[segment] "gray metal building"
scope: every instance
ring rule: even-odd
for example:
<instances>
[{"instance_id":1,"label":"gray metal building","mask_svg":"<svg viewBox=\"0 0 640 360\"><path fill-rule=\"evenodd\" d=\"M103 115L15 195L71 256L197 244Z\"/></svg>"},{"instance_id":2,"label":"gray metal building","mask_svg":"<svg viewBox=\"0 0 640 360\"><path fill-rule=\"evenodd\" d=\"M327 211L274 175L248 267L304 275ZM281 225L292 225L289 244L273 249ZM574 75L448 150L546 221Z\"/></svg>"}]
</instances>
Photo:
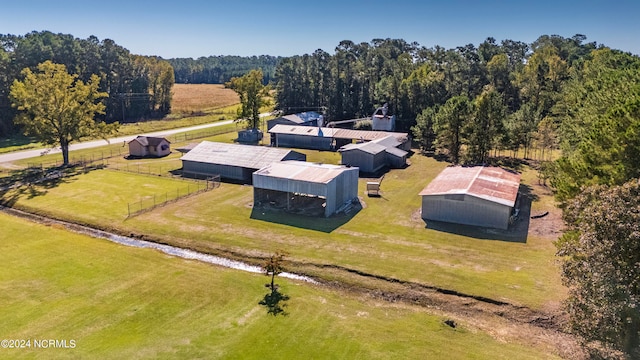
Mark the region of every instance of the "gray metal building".
<instances>
[{"instance_id":1,"label":"gray metal building","mask_svg":"<svg viewBox=\"0 0 640 360\"><path fill-rule=\"evenodd\" d=\"M508 229L512 211L516 203L520 181L520 175L495 167L458 167L446 167L427 187L420 192L422 199L422 219L431 220L502 229Z\"/></svg>"},{"instance_id":2,"label":"gray metal building","mask_svg":"<svg viewBox=\"0 0 640 360\"><path fill-rule=\"evenodd\" d=\"M355 142L365 142L382 139L391 136L398 145L393 145L403 150L409 150L411 146L407 132L403 133L379 131L370 131L323 127L296 126L279 124L269 130L271 138L271 145L277 147L282 147L301 148L319 150L336 150L347 144L351 144Z\"/></svg>"},{"instance_id":3,"label":"gray metal building","mask_svg":"<svg viewBox=\"0 0 640 360\"><path fill-rule=\"evenodd\" d=\"M374 174L386 167L395 168L403 168L406 164L407 152L396 147L404 144L391 135L383 138L379 138L371 141L354 144L348 144L340 148L341 158L342 165L354 166L358 167L362 173Z\"/></svg>"},{"instance_id":4,"label":"gray metal building","mask_svg":"<svg viewBox=\"0 0 640 360\"><path fill-rule=\"evenodd\" d=\"M341 163L344 165L358 167L360 172L373 174L383 169L387 164L386 151L386 147L373 142L365 142L367 143L353 144L349 144L342 147L339 151L341 154Z\"/></svg>"},{"instance_id":5,"label":"gray metal building","mask_svg":"<svg viewBox=\"0 0 640 360\"><path fill-rule=\"evenodd\" d=\"M335 165L310 163L299 161L283 161L270 164L253 173L254 201L254 207L269 206L298 213L331 215L357 198L358 194L358 169Z\"/></svg>"},{"instance_id":6,"label":"gray metal building","mask_svg":"<svg viewBox=\"0 0 640 360\"><path fill-rule=\"evenodd\" d=\"M220 175L222 179L238 181L245 183L251 183L253 172L271 163L284 160L295 160L306 161L306 155L292 150L275 148L263 146L245 145L203 141L187 153L181 158L183 166L183 173L197 175Z\"/></svg>"},{"instance_id":7,"label":"gray metal building","mask_svg":"<svg viewBox=\"0 0 640 360\"><path fill-rule=\"evenodd\" d=\"M334 143L333 134L335 129L303 126L295 126L278 124L269 130L271 138L271 145L275 147L280 147L297 148L319 150L330 150L334 149Z\"/></svg>"},{"instance_id":8,"label":"gray metal building","mask_svg":"<svg viewBox=\"0 0 640 360\"><path fill-rule=\"evenodd\" d=\"M312 127L322 126L322 115L318 113L313 111L287 115L270 120L267 121L267 129L269 130L276 125L281 124L287 125L306 126L314 126Z\"/></svg>"}]
</instances>

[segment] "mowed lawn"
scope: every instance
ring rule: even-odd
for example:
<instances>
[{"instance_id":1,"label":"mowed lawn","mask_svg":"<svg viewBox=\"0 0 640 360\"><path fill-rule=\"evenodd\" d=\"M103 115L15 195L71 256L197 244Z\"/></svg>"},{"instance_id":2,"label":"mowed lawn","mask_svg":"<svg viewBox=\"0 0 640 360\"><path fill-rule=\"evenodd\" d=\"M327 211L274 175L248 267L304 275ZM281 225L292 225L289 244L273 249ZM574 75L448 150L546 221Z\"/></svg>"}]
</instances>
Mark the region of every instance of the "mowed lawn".
<instances>
[{"instance_id":1,"label":"mowed lawn","mask_svg":"<svg viewBox=\"0 0 640 360\"><path fill-rule=\"evenodd\" d=\"M18 207L34 212L96 226L117 227L123 223L129 215L129 204L133 208L139 207L141 201L145 204L153 203L154 196L158 203L195 191L198 186L202 189L203 185L193 181L111 170L93 170L81 174L63 178L58 182L36 184L29 187L25 186L4 193L3 199L16 199Z\"/></svg>"},{"instance_id":2,"label":"mowed lawn","mask_svg":"<svg viewBox=\"0 0 640 360\"><path fill-rule=\"evenodd\" d=\"M407 359L445 358L450 359L525 359L556 358L542 350L499 341L462 323L454 329L442 323L445 319L427 314L422 308L354 297L322 287L280 279L281 291L291 297L287 305L288 316L272 317L258 303L266 292L266 277L171 257L153 250L131 248L69 232L56 226L39 225L0 213L0 262L3 268L0 274L0 339L32 340L32 349L0 349L0 358L34 358L45 359L68 358L135 359L190 358L223 359ZM33 348L33 339L40 341L46 339L73 341L75 348Z\"/></svg>"},{"instance_id":3,"label":"mowed lawn","mask_svg":"<svg viewBox=\"0 0 640 360\"><path fill-rule=\"evenodd\" d=\"M479 232L473 236L427 229L419 213L421 202L418 192L448 164L415 154L408 168L389 172L382 181L382 197L374 198L365 196L366 179L360 179L360 193L364 207L354 215L318 218L279 213L265 213L252 208L253 194L250 186L223 183L221 187L210 192L187 198L127 220L127 203L170 190L176 180L104 170L98 170L72 178L38 196L30 196L26 193L18 197L15 206L35 209L89 224L147 235L163 242L218 253L230 251L251 256L266 256L277 250L286 250L296 262L340 266L371 274L403 280L536 308L555 308L566 292L559 281L553 239L531 236L524 242L504 241L490 232ZM330 162L338 156L334 153L308 151L309 161ZM319 269L314 276L331 276Z\"/></svg>"}]
</instances>

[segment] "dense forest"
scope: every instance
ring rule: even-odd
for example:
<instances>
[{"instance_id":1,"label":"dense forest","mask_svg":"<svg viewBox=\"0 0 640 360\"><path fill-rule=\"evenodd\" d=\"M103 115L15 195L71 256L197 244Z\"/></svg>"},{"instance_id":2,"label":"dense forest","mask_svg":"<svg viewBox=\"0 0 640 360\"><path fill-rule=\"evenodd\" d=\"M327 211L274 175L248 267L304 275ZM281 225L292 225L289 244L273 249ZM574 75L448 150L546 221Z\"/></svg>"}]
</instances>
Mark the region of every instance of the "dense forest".
<instances>
[{"instance_id":1,"label":"dense forest","mask_svg":"<svg viewBox=\"0 0 640 360\"><path fill-rule=\"evenodd\" d=\"M100 90L109 94L105 100L106 112L101 120L109 122L119 122L162 117L171 111L171 89L174 83L174 72L169 62L160 58L134 55L108 38L101 41L93 36L83 40L66 34L56 34L47 31L30 33L23 36L9 35L0 35L0 136L5 136L17 131L13 121L15 110L11 106L9 99L9 89L14 80L21 78L21 72L25 67L35 71L38 64L47 60L65 65L68 71L78 75L79 79L86 82L94 73L100 77Z\"/></svg>"},{"instance_id":2,"label":"dense forest","mask_svg":"<svg viewBox=\"0 0 640 360\"><path fill-rule=\"evenodd\" d=\"M173 58L168 60L174 69L176 83L182 83L201 84L205 83L210 84L223 84L231 80L232 77L240 77L254 69L261 69L263 74L263 82L266 86L273 79L277 63L281 60L281 57L263 55L259 56L244 57L236 56L217 56L201 57L195 60L191 58Z\"/></svg>"}]
</instances>

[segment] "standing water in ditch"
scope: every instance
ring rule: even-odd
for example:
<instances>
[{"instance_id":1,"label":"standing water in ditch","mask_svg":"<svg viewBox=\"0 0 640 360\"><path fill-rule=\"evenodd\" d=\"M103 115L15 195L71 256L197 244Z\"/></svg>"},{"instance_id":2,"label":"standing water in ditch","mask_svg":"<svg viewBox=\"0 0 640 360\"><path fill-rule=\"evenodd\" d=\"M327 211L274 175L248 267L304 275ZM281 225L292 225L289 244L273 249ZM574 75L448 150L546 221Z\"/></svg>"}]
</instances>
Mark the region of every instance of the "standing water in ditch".
<instances>
[{"instance_id":1,"label":"standing water in ditch","mask_svg":"<svg viewBox=\"0 0 640 360\"><path fill-rule=\"evenodd\" d=\"M199 252L187 249L152 242L119 235L88 227L27 213L14 209L5 208L0 206L0 210L10 214L31 220L40 223L53 223L63 225L67 230L97 238L104 239L123 245L139 248L148 248L158 250L169 255L187 259L195 260L228 268L254 273L263 273L260 267L238 261ZM281 277L317 284L317 281L309 277L290 273L284 272L277 275Z\"/></svg>"}]
</instances>

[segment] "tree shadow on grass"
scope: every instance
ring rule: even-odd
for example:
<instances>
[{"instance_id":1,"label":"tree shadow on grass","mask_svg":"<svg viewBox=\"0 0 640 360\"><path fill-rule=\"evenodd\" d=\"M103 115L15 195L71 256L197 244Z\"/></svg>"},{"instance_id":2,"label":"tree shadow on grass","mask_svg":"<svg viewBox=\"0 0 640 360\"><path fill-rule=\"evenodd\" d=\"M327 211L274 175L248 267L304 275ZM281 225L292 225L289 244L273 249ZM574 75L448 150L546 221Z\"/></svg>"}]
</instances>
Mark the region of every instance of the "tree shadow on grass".
<instances>
[{"instance_id":1,"label":"tree shadow on grass","mask_svg":"<svg viewBox=\"0 0 640 360\"><path fill-rule=\"evenodd\" d=\"M64 166L45 169L39 168L29 168L12 171L10 175L0 179L0 204L10 207L14 205L19 199L25 196L30 199L47 194L49 190L57 187L64 183L69 183L73 181L75 176L95 170L101 169L105 166L99 165L85 166Z\"/></svg>"},{"instance_id":2,"label":"tree shadow on grass","mask_svg":"<svg viewBox=\"0 0 640 360\"><path fill-rule=\"evenodd\" d=\"M277 288L265 295L263 299L258 304L264 306L267 310L267 314L275 316L286 316L290 314L283 309L287 306L286 301L290 300L288 295L280 293Z\"/></svg>"}]
</instances>

